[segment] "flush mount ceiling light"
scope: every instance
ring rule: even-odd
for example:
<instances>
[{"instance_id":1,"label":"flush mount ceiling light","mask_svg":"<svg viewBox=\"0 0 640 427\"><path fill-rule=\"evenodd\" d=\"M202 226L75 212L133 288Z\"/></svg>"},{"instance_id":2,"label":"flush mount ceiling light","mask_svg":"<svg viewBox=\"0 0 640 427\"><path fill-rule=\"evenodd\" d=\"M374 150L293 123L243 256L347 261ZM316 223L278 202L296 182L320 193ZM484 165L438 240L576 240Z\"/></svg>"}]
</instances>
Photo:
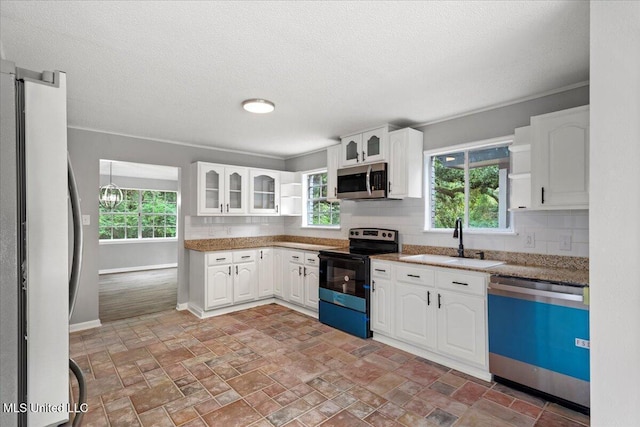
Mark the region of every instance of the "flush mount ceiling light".
<instances>
[{"instance_id":1,"label":"flush mount ceiling light","mask_svg":"<svg viewBox=\"0 0 640 427\"><path fill-rule=\"evenodd\" d=\"M274 111L275 107L274 103L270 101L263 99L249 99L242 102L242 105L245 110L249 112L260 114L270 113L270 112Z\"/></svg>"}]
</instances>

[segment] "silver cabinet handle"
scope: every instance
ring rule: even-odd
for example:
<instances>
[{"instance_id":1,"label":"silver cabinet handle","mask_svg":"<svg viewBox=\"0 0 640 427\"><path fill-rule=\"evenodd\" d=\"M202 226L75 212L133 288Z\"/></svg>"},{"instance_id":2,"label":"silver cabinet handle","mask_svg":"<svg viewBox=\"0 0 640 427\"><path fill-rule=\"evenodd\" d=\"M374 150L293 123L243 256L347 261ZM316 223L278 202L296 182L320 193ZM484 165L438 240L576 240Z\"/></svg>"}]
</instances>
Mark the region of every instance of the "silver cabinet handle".
<instances>
[{"instance_id":1,"label":"silver cabinet handle","mask_svg":"<svg viewBox=\"0 0 640 427\"><path fill-rule=\"evenodd\" d=\"M337 187L334 187L334 197L337 197Z\"/></svg>"},{"instance_id":2,"label":"silver cabinet handle","mask_svg":"<svg viewBox=\"0 0 640 427\"><path fill-rule=\"evenodd\" d=\"M382 269L376 269L378 268L374 269L374 271L381 272L385 272L386 274L386 270Z\"/></svg>"},{"instance_id":3,"label":"silver cabinet handle","mask_svg":"<svg viewBox=\"0 0 640 427\"><path fill-rule=\"evenodd\" d=\"M223 258L216 258L216 261L222 261L226 260L226 257L221 257Z\"/></svg>"},{"instance_id":4,"label":"silver cabinet handle","mask_svg":"<svg viewBox=\"0 0 640 427\"><path fill-rule=\"evenodd\" d=\"M365 153L366 152L362 151L362 160L364 163L365 159Z\"/></svg>"},{"instance_id":5,"label":"silver cabinet handle","mask_svg":"<svg viewBox=\"0 0 640 427\"><path fill-rule=\"evenodd\" d=\"M222 214L223 210L223 204L220 204L220 211Z\"/></svg>"},{"instance_id":6,"label":"silver cabinet handle","mask_svg":"<svg viewBox=\"0 0 640 427\"><path fill-rule=\"evenodd\" d=\"M430 291L427 291L427 305L430 305Z\"/></svg>"},{"instance_id":7,"label":"silver cabinet handle","mask_svg":"<svg viewBox=\"0 0 640 427\"><path fill-rule=\"evenodd\" d=\"M304 277L308 276L307 275L307 269L308 268L304 267Z\"/></svg>"},{"instance_id":8,"label":"silver cabinet handle","mask_svg":"<svg viewBox=\"0 0 640 427\"><path fill-rule=\"evenodd\" d=\"M236 275L238 275L238 267L236 264L235 268L236 272Z\"/></svg>"},{"instance_id":9,"label":"silver cabinet handle","mask_svg":"<svg viewBox=\"0 0 640 427\"><path fill-rule=\"evenodd\" d=\"M260 254L260 259L263 259L263 252L261 249Z\"/></svg>"},{"instance_id":10,"label":"silver cabinet handle","mask_svg":"<svg viewBox=\"0 0 640 427\"><path fill-rule=\"evenodd\" d=\"M375 280L372 280L372 292L375 292Z\"/></svg>"},{"instance_id":11,"label":"silver cabinet handle","mask_svg":"<svg viewBox=\"0 0 640 427\"><path fill-rule=\"evenodd\" d=\"M441 306L441 295L442 294L438 293L438 307L440 310Z\"/></svg>"},{"instance_id":12,"label":"silver cabinet handle","mask_svg":"<svg viewBox=\"0 0 640 427\"><path fill-rule=\"evenodd\" d=\"M372 167L373 166L369 165L366 175L366 188L369 195L371 195L372 194L371 189L371 175Z\"/></svg>"},{"instance_id":13,"label":"silver cabinet handle","mask_svg":"<svg viewBox=\"0 0 640 427\"><path fill-rule=\"evenodd\" d=\"M231 274L231 266L229 266L228 271L229 277Z\"/></svg>"},{"instance_id":14,"label":"silver cabinet handle","mask_svg":"<svg viewBox=\"0 0 640 427\"><path fill-rule=\"evenodd\" d=\"M226 207L226 211L229 212L229 204L227 204Z\"/></svg>"},{"instance_id":15,"label":"silver cabinet handle","mask_svg":"<svg viewBox=\"0 0 640 427\"><path fill-rule=\"evenodd\" d=\"M242 256L241 259L246 259L252 257L248 255L245 256Z\"/></svg>"},{"instance_id":16,"label":"silver cabinet handle","mask_svg":"<svg viewBox=\"0 0 640 427\"><path fill-rule=\"evenodd\" d=\"M299 276L302 275L302 268L303 267L299 266Z\"/></svg>"}]
</instances>

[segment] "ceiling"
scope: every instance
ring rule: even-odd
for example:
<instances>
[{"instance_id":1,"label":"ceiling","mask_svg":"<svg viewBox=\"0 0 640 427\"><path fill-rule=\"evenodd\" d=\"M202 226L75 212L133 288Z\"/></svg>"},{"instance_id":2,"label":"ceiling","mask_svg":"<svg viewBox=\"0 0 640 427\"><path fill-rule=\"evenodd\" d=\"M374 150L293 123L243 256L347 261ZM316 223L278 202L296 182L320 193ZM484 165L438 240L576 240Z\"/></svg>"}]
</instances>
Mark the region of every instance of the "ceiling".
<instances>
[{"instance_id":1,"label":"ceiling","mask_svg":"<svg viewBox=\"0 0 640 427\"><path fill-rule=\"evenodd\" d=\"M69 126L160 140L243 151L287 158L335 144L338 136L388 122L399 125L422 124L516 100L589 80L589 1L467 1L391 2L375 1L339 2L236 2L136 1L30 2L0 1L1 55L21 67L38 71L55 69L67 72ZM277 110L269 115L255 115L241 109L242 100L259 97L274 101Z\"/></svg>"}]
</instances>

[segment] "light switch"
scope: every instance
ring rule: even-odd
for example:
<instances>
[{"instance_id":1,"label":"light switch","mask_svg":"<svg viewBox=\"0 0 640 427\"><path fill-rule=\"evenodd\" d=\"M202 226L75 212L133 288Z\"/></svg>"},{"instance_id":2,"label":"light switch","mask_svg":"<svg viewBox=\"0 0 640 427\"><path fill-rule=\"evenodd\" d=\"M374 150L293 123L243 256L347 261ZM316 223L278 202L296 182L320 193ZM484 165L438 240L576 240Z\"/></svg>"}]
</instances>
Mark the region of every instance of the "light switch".
<instances>
[{"instance_id":1,"label":"light switch","mask_svg":"<svg viewBox=\"0 0 640 427\"><path fill-rule=\"evenodd\" d=\"M90 225L90 215L82 215L82 224L85 225Z\"/></svg>"}]
</instances>

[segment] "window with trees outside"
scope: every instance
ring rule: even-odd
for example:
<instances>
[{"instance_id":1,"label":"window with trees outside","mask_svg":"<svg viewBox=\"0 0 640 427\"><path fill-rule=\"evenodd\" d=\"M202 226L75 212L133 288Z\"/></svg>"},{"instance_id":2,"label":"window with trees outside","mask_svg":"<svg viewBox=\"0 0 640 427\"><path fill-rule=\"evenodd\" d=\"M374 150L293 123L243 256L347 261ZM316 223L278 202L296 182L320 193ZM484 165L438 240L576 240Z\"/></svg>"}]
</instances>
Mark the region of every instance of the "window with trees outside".
<instances>
[{"instance_id":1,"label":"window with trees outside","mask_svg":"<svg viewBox=\"0 0 640 427\"><path fill-rule=\"evenodd\" d=\"M320 226L335 227L340 225L340 206L339 202L332 202L327 200L327 171L321 171L312 173L305 175L305 210L303 216L306 226Z\"/></svg>"},{"instance_id":2,"label":"window with trees outside","mask_svg":"<svg viewBox=\"0 0 640 427\"><path fill-rule=\"evenodd\" d=\"M123 195L123 201L111 211L100 206L99 215L99 240L123 240L140 239L175 238L177 227L176 223L177 213L177 192L171 191L161 191L134 189L122 189Z\"/></svg>"},{"instance_id":3,"label":"window with trees outside","mask_svg":"<svg viewBox=\"0 0 640 427\"><path fill-rule=\"evenodd\" d=\"M453 229L457 218L462 218L464 228L470 229L504 231L510 230L510 216L508 210L508 193L509 153L508 146L512 140L504 140L500 143L488 145L478 145L454 151L435 153L426 157L429 191L426 200L426 229Z\"/></svg>"}]
</instances>

